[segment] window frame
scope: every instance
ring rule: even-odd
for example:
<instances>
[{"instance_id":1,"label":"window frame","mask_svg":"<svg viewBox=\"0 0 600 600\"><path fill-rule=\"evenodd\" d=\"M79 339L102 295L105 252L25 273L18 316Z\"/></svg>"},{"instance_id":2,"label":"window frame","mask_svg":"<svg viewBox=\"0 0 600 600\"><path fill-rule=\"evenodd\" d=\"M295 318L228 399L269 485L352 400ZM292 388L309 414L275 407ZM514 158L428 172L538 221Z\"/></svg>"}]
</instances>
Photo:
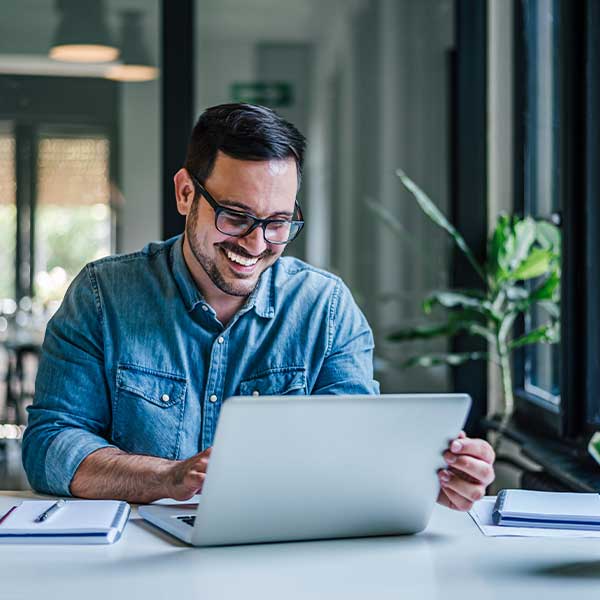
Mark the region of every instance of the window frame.
<instances>
[{"instance_id":1,"label":"window frame","mask_svg":"<svg viewBox=\"0 0 600 600\"><path fill-rule=\"evenodd\" d=\"M561 404L557 406L525 390L525 364L523 352L515 356L516 410L515 420L521 427L580 445L586 442L586 436L600 426L600 402L592 403L600 391L598 355L600 344L597 335L587 335L587 331L597 331L600 324L600 293L595 277L600 265L599 253L600 213L594 201L600 191L600 178L594 166L600 156L599 145L600 96L597 75L600 64L600 9L594 0L575 3L564 0L555 0L560 21L559 34L558 98L559 110L559 193L562 228L561 331L560 351L561 355L560 382ZM527 143L526 126L527 104L527 76L525 14L529 0L515 0L514 54L515 124L515 211L522 212L526 205L525 167ZM598 415L595 422L591 422L592 408ZM522 330L524 326L522 322L517 326Z\"/></svg>"}]
</instances>

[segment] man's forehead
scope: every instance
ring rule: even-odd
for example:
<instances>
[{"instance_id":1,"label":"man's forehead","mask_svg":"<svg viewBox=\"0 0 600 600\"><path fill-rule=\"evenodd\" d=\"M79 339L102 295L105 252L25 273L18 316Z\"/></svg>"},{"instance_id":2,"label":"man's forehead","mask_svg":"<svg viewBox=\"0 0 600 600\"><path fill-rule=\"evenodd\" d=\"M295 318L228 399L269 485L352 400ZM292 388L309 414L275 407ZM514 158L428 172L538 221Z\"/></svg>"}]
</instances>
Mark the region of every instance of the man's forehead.
<instances>
[{"instance_id":1,"label":"man's forehead","mask_svg":"<svg viewBox=\"0 0 600 600\"><path fill-rule=\"evenodd\" d=\"M294 158L257 161L239 160L220 153L217 157L214 168L206 183L208 191L215 195L215 199L222 204L238 209L256 213L292 212L297 190L297 172Z\"/></svg>"},{"instance_id":2,"label":"man's forehead","mask_svg":"<svg viewBox=\"0 0 600 600\"><path fill-rule=\"evenodd\" d=\"M277 177L296 173L296 160L292 157L280 159L276 158L261 160L252 160L236 158L228 155L218 150L215 160L211 176L223 173L253 174Z\"/></svg>"}]
</instances>

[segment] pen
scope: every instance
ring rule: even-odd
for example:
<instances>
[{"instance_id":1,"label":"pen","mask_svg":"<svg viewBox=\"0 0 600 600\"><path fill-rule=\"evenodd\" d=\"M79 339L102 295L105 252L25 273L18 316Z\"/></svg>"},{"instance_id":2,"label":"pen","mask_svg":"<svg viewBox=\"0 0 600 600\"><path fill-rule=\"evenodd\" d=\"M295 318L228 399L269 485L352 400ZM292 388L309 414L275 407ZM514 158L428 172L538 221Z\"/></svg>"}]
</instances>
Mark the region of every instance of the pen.
<instances>
[{"instance_id":1,"label":"pen","mask_svg":"<svg viewBox=\"0 0 600 600\"><path fill-rule=\"evenodd\" d=\"M2 524L10 515L17 507L18 506L14 506L7 511L0 519L0 524Z\"/></svg>"},{"instance_id":2,"label":"pen","mask_svg":"<svg viewBox=\"0 0 600 600\"><path fill-rule=\"evenodd\" d=\"M59 500L39 515L33 522L39 523L43 522L65 505L66 503L64 499Z\"/></svg>"}]
</instances>

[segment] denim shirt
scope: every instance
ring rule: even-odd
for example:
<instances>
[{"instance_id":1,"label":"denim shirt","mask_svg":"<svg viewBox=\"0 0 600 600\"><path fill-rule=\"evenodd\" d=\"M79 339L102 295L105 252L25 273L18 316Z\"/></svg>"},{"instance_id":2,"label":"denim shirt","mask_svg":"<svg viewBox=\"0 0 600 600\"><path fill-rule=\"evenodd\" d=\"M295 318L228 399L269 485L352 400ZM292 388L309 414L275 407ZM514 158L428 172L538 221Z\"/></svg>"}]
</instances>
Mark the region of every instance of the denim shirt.
<instances>
[{"instance_id":1,"label":"denim shirt","mask_svg":"<svg viewBox=\"0 0 600 600\"><path fill-rule=\"evenodd\" d=\"M198 290L184 262L181 236L162 243L153 243L134 254L110 257L88 264L72 283L59 310L48 324L36 384L36 391L23 441L23 463L31 485L39 491L69 496L71 479L83 459L97 449L113 446L131 453L174 459L186 459L212 444L222 402L233 395L330 394L368 394L379 393L372 369L373 338L370 328L347 288L338 277L291 258L281 258L261 276L259 283L242 308L224 328Z\"/></svg>"}]
</instances>

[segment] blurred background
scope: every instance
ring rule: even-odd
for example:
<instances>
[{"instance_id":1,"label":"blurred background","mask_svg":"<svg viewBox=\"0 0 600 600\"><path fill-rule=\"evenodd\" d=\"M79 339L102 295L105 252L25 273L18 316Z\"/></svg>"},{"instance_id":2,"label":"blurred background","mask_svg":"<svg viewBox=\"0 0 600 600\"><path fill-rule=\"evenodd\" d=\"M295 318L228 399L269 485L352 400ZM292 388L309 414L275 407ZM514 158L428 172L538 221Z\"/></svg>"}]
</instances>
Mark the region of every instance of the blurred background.
<instances>
[{"instance_id":1,"label":"blurred background","mask_svg":"<svg viewBox=\"0 0 600 600\"><path fill-rule=\"evenodd\" d=\"M397 327L426 323L421 301L432 290L473 285L474 275L457 255L448 236L429 221L400 182L395 170L401 168L422 188L461 231L479 259L485 259L487 233L501 210L513 211L516 184L514 170L523 142L513 128L521 90L534 90L539 102L539 147L553 149L557 5L555 0L186 0L3 0L0 7L0 490L27 487L20 465L20 441L33 395L36 368L45 327L73 277L89 261L111 254L136 251L149 242L180 234L183 224L175 209L171 178L183 163L188 136L197 117L205 108L225 102L244 101L270 106L298 126L308 139L306 173L299 199L306 219L305 232L285 251L342 276L374 328L376 343L375 370L383 392L468 391L475 400L468 430L481 434L481 419L494 409L498 386L496 373L483 362L403 370L400 363L414 354L448 350L446 338L397 345L387 339ZM516 52L525 45L541 68L523 73ZM552 371L552 354L539 359L540 373ZM540 166L547 167L553 156L539 155ZM538 205L538 213L550 212L557 207ZM451 343L454 350L463 348L460 337Z\"/></svg>"}]
</instances>

